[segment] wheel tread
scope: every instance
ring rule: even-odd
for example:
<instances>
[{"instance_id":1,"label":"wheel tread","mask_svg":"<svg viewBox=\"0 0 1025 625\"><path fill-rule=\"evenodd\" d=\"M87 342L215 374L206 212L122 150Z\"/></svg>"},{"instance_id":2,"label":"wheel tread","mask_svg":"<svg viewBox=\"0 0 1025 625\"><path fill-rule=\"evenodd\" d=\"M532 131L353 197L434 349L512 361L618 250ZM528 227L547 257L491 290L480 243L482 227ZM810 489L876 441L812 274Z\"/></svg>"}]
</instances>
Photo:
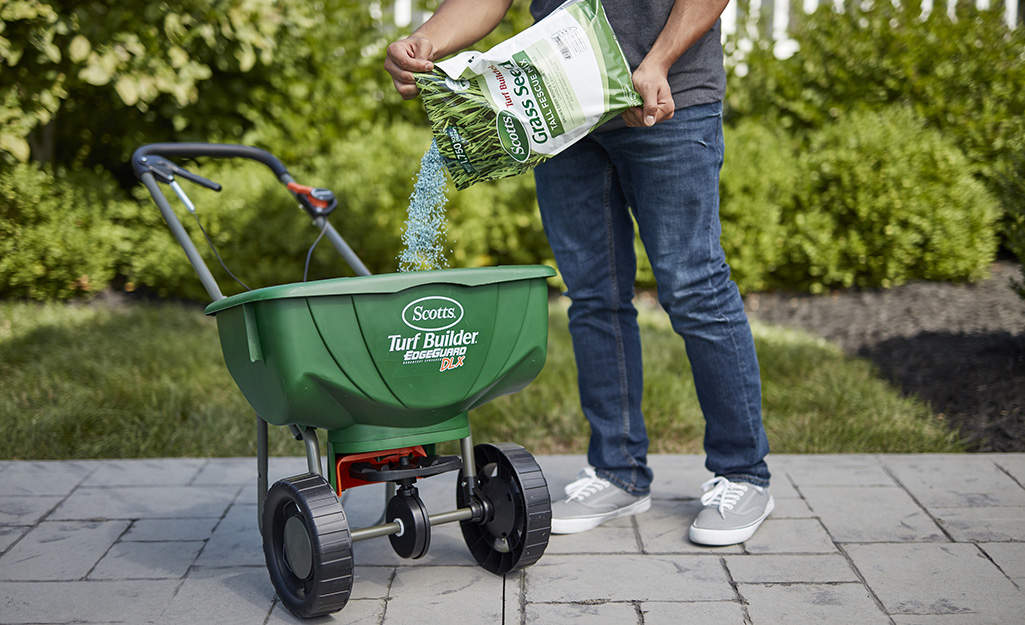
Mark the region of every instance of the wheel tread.
<instances>
[{"instance_id":1,"label":"wheel tread","mask_svg":"<svg viewBox=\"0 0 1025 625\"><path fill-rule=\"evenodd\" d=\"M264 551L271 580L282 602L292 613L301 618L309 618L328 614L343 609L351 595L353 576L353 566L351 534L344 511L333 490L322 477L307 473L278 481L269 491L264 512ZM311 534L310 540L314 553L315 568L313 578L299 581L285 566L279 554L284 510L290 504L298 508ZM312 584L312 592L298 594L298 587L309 588Z\"/></svg>"},{"instance_id":2,"label":"wheel tread","mask_svg":"<svg viewBox=\"0 0 1025 625\"><path fill-rule=\"evenodd\" d=\"M515 484L516 496L521 498L523 531L515 535L517 539L510 552L501 552L494 548L489 538L489 530L481 524L469 520L460 523L465 540L473 556L481 566L492 573L503 575L533 564L544 554L550 536L551 506L547 484L542 471L533 456L522 447L513 443L481 444L475 447L475 461L478 471L487 464L495 462L499 464L498 476L511 479ZM465 497L460 488L457 492L457 500L462 501Z\"/></svg>"}]
</instances>

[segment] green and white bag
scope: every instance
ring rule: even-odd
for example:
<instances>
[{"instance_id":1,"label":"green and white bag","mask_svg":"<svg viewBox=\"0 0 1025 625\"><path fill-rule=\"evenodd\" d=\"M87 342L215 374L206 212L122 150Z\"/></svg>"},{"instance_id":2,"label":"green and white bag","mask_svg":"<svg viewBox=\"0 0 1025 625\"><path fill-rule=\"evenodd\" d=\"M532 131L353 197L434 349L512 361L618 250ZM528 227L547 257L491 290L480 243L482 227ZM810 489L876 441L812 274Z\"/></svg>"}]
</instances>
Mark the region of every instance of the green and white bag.
<instances>
[{"instance_id":1,"label":"green and white bag","mask_svg":"<svg viewBox=\"0 0 1025 625\"><path fill-rule=\"evenodd\" d=\"M570 0L536 24L484 53L469 51L435 64L434 72L416 75L436 143L457 188L462 190L477 182L522 174L572 144L601 124L631 107L643 105L640 97L633 88L630 67L609 24L599 0Z\"/></svg>"}]
</instances>

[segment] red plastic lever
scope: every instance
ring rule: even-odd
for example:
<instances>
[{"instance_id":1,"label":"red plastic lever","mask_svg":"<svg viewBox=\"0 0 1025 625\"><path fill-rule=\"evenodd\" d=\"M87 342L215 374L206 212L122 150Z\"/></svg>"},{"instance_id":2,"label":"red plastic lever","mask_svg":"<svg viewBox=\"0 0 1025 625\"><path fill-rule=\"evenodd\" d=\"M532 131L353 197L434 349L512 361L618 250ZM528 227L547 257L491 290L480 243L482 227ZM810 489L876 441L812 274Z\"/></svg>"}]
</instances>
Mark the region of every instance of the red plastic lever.
<instances>
[{"instance_id":1,"label":"red plastic lever","mask_svg":"<svg viewBox=\"0 0 1025 625\"><path fill-rule=\"evenodd\" d=\"M313 194L314 188L309 186L301 185L295 182L289 182L286 186L290 191L305 196L311 205L319 209L326 209L329 205L328 201L316 198Z\"/></svg>"}]
</instances>

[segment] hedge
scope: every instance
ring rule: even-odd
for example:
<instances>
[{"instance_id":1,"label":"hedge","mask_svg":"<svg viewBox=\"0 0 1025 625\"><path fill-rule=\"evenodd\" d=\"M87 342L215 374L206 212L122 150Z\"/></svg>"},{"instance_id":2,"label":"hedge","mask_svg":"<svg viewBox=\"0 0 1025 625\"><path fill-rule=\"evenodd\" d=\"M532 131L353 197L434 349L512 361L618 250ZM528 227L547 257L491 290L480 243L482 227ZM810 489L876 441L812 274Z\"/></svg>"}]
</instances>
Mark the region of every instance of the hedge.
<instances>
[{"instance_id":1,"label":"hedge","mask_svg":"<svg viewBox=\"0 0 1025 625\"><path fill-rule=\"evenodd\" d=\"M795 192L804 176L790 138L773 127L753 121L746 121L725 129L726 150L720 185L720 214L722 225L721 243L726 253L734 280L742 292L762 290L779 283L774 277L789 244L783 224L783 215L793 213L797 199Z\"/></svg>"},{"instance_id":2,"label":"hedge","mask_svg":"<svg viewBox=\"0 0 1025 625\"><path fill-rule=\"evenodd\" d=\"M801 49L785 60L776 59L769 37L755 43L751 51L728 45L730 77L727 98L730 124L749 117L784 128L799 140L862 109L883 110L895 104L911 108L933 128L941 130L968 157L976 174L1001 201L1005 211L1012 211L1021 198L1003 183L1007 170L1013 163L1025 109L1025 28L1008 29L1001 4L981 10L968 3L958 3L954 17L938 6L923 15L921 1L846 3L842 11L824 2L811 14L798 12L789 32ZM1018 164L1017 175L1025 173Z\"/></svg>"},{"instance_id":3,"label":"hedge","mask_svg":"<svg viewBox=\"0 0 1025 625\"><path fill-rule=\"evenodd\" d=\"M25 298L35 300L60 299L91 294L106 287L117 271L122 245L130 236L128 231L115 223L116 199L121 194L116 185L104 171L69 172L18 163L0 175L0 296Z\"/></svg>"},{"instance_id":4,"label":"hedge","mask_svg":"<svg viewBox=\"0 0 1025 625\"><path fill-rule=\"evenodd\" d=\"M727 157L721 180L722 242L735 279L743 291L779 288L820 292L829 288L891 286L911 279L972 280L983 276L995 253L994 221L998 212L994 198L973 175L976 170L950 139L901 107L856 113L813 134L804 149L787 134L752 120L726 128ZM146 192L138 186L129 199L104 172L53 173L29 164L0 174L3 204L0 208L0 296L45 299L89 295L114 280L127 289L147 288L161 295L204 301L206 294ZM301 183L332 188L340 202L331 221L374 273L395 271L413 176L431 137L424 127L401 123L350 136L331 150L304 163L285 163ZM224 185L219 194L183 181L202 223L228 268L251 288L301 280L306 252L318 233L285 190L263 165L237 161L205 161L182 164ZM505 264L553 263L540 223L530 175L456 191L449 186L449 265L457 267ZM226 294L241 290L221 268L192 218L169 192L172 203ZM348 267L325 240L312 255L310 279L349 275ZM641 253L639 284L653 286L650 269Z\"/></svg>"},{"instance_id":5,"label":"hedge","mask_svg":"<svg viewBox=\"0 0 1025 625\"><path fill-rule=\"evenodd\" d=\"M800 156L803 179L794 209L784 216L786 239L784 262L773 275L777 284L819 292L830 287L887 287L915 279L938 280L974 280L985 276L998 247L993 227L1000 211L996 199L974 175L977 171L953 141L901 106L885 110L857 112L818 133L810 140L810 149Z\"/></svg>"}]
</instances>

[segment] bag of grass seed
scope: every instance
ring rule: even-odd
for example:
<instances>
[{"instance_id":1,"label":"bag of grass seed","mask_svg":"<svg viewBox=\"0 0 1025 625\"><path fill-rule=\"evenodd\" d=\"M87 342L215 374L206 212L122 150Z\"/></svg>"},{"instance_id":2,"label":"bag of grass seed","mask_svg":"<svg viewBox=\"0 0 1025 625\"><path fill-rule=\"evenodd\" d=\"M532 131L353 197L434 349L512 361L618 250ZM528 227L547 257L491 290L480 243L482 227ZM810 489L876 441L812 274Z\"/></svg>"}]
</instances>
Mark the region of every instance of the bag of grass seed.
<instances>
[{"instance_id":1,"label":"bag of grass seed","mask_svg":"<svg viewBox=\"0 0 1025 625\"><path fill-rule=\"evenodd\" d=\"M468 51L436 64L433 72L416 75L436 143L457 188L464 189L477 182L513 176L525 172L574 143L596 127L630 107L643 105L640 97L633 88L630 68L598 0L570 0L536 24L484 53Z\"/></svg>"}]
</instances>

